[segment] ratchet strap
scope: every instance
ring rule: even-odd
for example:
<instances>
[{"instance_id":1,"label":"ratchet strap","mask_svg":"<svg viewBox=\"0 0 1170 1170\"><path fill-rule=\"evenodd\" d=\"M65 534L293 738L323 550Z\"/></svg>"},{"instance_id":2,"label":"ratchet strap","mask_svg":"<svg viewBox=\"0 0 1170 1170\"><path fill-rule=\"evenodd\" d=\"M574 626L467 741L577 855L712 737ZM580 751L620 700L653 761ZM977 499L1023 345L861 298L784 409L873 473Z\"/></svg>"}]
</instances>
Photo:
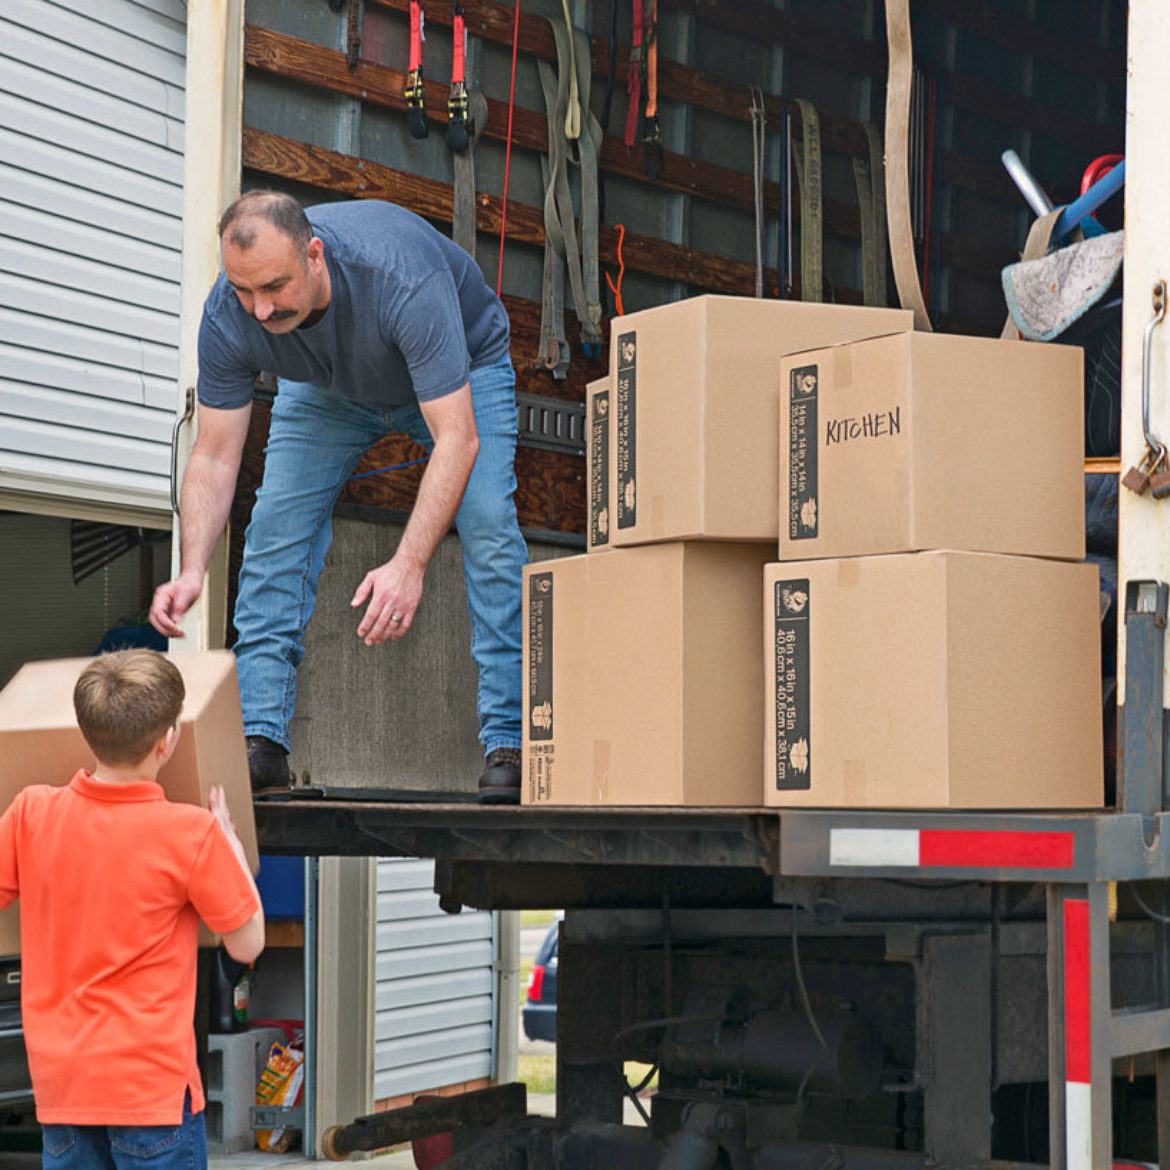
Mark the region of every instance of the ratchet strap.
<instances>
[{"instance_id":1,"label":"ratchet strap","mask_svg":"<svg viewBox=\"0 0 1170 1170\"><path fill-rule=\"evenodd\" d=\"M452 72L447 106L448 114L447 140L449 148L458 155L467 151L469 143L468 128L469 98L466 83L466 58L467 40L463 5L456 0L453 6L453 39Z\"/></svg>"},{"instance_id":2,"label":"ratchet strap","mask_svg":"<svg viewBox=\"0 0 1170 1170\"><path fill-rule=\"evenodd\" d=\"M609 129L616 73L617 39L617 0L608 0L609 8L607 59L607 68L605 82L604 98L600 120L603 140ZM598 183L599 220L605 220L605 170L599 170Z\"/></svg>"},{"instance_id":3,"label":"ratchet strap","mask_svg":"<svg viewBox=\"0 0 1170 1170\"><path fill-rule=\"evenodd\" d=\"M359 0L350 0L347 13L347 24L346 47L347 67L351 70L355 70L360 60L362 33L362 6Z\"/></svg>"},{"instance_id":4,"label":"ratchet strap","mask_svg":"<svg viewBox=\"0 0 1170 1170\"><path fill-rule=\"evenodd\" d=\"M627 110L624 134L624 141L627 148L632 148L636 137L637 121L641 104L641 94L645 66L643 44L643 0L632 0L632 44L629 56L627 79Z\"/></svg>"},{"instance_id":5,"label":"ratchet strap","mask_svg":"<svg viewBox=\"0 0 1170 1170\"><path fill-rule=\"evenodd\" d=\"M884 306L886 302L886 261L885 178L880 135L873 124L866 122L863 126L868 141L869 155L868 165L860 158L853 158L853 170L860 212L863 296L864 304L868 306Z\"/></svg>"},{"instance_id":6,"label":"ratchet strap","mask_svg":"<svg viewBox=\"0 0 1170 1170\"><path fill-rule=\"evenodd\" d=\"M566 380L568 372L570 353L564 330L563 310L564 264L563 254L554 246L553 237L548 230L546 209L546 237L543 260L541 321L538 358L541 366L557 380ZM552 170L548 158L541 156L542 179L546 192L555 186L551 178Z\"/></svg>"},{"instance_id":7,"label":"ratchet strap","mask_svg":"<svg viewBox=\"0 0 1170 1170\"><path fill-rule=\"evenodd\" d=\"M915 258L910 206L908 153L909 149L909 113L912 70L912 46L908 0L886 0L886 16L889 62L885 119L886 149L886 202L891 258L900 306L913 312L915 329L933 331L925 306Z\"/></svg>"},{"instance_id":8,"label":"ratchet strap","mask_svg":"<svg viewBox=\"0 0 1170 1170\"><path fill-rule=\"evenodd\" d=\"M468 141L465 150L454 153L454 193L453 238L456 244L474 258L476 243L475 156L476 146L486 124L488 116L488 104L482 93L476 91L467 96L467 110L465 125Z\"/></svg>"},{"instance_id":9,"label":"ratchet strap","mask_svg":"<svg viewBox=\"0 0 1170 1170\"><path fill-rule=\"evenodd\" d=\"M469 99L466 80L467 33L461 0L453 0L453 38L451 79L447 104L448 122L446 137L449 148L457 155L467 152L469 143ZM422 62L422 47L425 40L425 17L420 0L409 0L409 47L408 68L404 94L407 104L407 124L411 136L420 140L427 138L429 133L426 109L426 94Z\"/></svg>"},{"instance_id":10,"label":"ratchet strap","mask_svg":"<svg viewBox=\"0 0 1170 1170\"><path fill-rule=\"evenodd\" d=\"M629 57L627 84L628 101L624 140L627 147L632 148L635 143L639 114L643 122L642 140L644 161L648 176L653 182L662 171L663 157L661 132L657 108L657 0L632 0L632 45ZM643 95L645 99L644 112L642 107Z\"/></svg>"},{"instance_id":11,"label":"ratchet strap","mask_svg":"<svg viewBox=\"0 0 1170 1170\"><path fill-rule=\"evenodd\" d=\"M407 123L410 134L416 139L425 139L428 135L425 102L425 88L422 69L422 43L425 38L425 19L419 0L410 0L409 9L410 32L408 70L404 95L407 102Z\"/></svg>"},{"instance_id":12,"label":"ratchet strap","mask_svg":"<svg viewBox=\"0 0 1170 1170\"><path fill-rule=\"evenodd\" d=\"M657 0L646 0L648 12L644 38L644 57L646 102L643 120L643 151L645 168L651 181L656 181L662 171L663 161L662 139L657 107L658 94L657 71L658 58L657 45Z\"/></svg>"},{"instance_id":13,"label":"ratchet strap","mask_svg":"<svg viewBox=\"0 0 1170 1170\"><path fill-rule=\"evenodd\" d=\"M802 147L794 156L797 181L800 192L801 259L801 299L807 302L821 302L823 298L823 229L822 158L819 119L815 106L805 99L794 99L801 117Z\"/></svg>"},{"instance_id":14,"label":"ratchet strap","mask_svg":"<svg viewBox=\"0 0 1170 1170\"><path fill-rule=\"evenodd\" d=\"M544 211L545 253L540 350L540 362L559 380L567 376L568 353L563 324L563 277L567 268L583 343L588 353L599 353L601 341L600 271L598 257L598 158L602 137L600 124L590 110L591 62L588 35L572 28L566 0L563 21L550 21L557 50L557 71L546 61L537 62L546 109L549 143L547 163L541 162L545 186ZM579 242L568 172L570 162L580 167L580 218L581 238Z\"/></svg>"},{"instance_id":15,"label":"ratchet strap","mask_svg":"<svg viewBox=\"0 0 1170 1170\"><path fill-rule=\"evenodd\" d=\"M755 228L755 298L762 298L764 294L764 272L763 249L765 222L764 201L764 173L766 133L766 115L762 91L754 85L751 89L752 102L751 113L753 156L753 185Z\"/></svg>"}]
</instances>

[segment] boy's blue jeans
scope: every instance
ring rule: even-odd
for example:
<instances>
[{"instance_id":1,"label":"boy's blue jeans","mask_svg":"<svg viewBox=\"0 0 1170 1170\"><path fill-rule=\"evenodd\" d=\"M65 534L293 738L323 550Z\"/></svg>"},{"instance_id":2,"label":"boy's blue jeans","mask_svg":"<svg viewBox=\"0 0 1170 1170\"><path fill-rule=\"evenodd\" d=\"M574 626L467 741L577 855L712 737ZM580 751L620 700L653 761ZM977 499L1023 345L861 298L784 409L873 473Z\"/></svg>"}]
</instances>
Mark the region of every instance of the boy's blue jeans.
<instances>
[{"instance_id":1,"label":"boy's blue jeans","mask_svg":"<svg viewBox=\"0 0 1170 1170\"><path fill-rule=\"evenodd\" d=\"M110 1126L45 1124L42 1128L43 1146L42 1170L206 1170L207 1154L204 1113L191 1114L189 1093L184 1103L182 1124L175 1126Z\"/></svg>"},{"instance_id":2,"label":"boy's blue jeans","mask_svg":"<svg viewBox=\"0 0 1170 1170\"><path fill-rule=\"evenodd\" d=\"M296 670L304 655L303 636L315 604L318 580L332 537L332 511L339 494L364 452L389 431L402 431L429 451L434 445L418 405L381 408L358 404L314 385L281 381L273 408L263 479L247 531L235 613L237 661L245 734L265 736L287 748L294 703ZM514 372L507 354L500 361L471 371L470 384L480 449L455 521L462 547L471 631L471 652L478 669L477 709L482 748L521 747L521 571L528 555L516 520L514 459L517 433ZM363 611L355 610L355 629Z\"/></svg>"}]
</instances>

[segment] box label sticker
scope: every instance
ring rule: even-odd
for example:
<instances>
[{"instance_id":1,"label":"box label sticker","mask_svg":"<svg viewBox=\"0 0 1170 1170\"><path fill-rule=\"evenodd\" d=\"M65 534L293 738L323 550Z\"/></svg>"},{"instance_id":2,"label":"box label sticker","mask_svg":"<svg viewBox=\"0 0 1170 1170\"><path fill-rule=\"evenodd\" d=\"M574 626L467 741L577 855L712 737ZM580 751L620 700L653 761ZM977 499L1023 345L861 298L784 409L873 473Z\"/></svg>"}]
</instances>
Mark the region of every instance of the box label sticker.
<instances>
[{"instance_id":1,"label":"box label sticker","mask_svg":"<svg viewBox=\"0 0 1170 1170\"><path fill-rule=\"evenodd\" d=\"M553 574L549 572L531 574L529 581L528 656L529 740L534 741L549 741L553 739Z\"/></svg>"},{"instance_id":2,"label":"box label sticker","mask_svg":"<svg viewBox=\"0 0 1170 1170\"><path fill-rule=\"evenodd\" d=\"M806 790L811 788L810 728L810 687L809 626L810 592L808 579L779 580L775 586L774 608L775 620L775 676L776 786L778 790Z\"/></svg>"},{"instance_id":3,"label":"box label sticker","mask_svg":"<svg viewBox=\"0 0 1170 1170\"><path fill-rule=\"evenodd\" d=\"M616 402L617 420L616 425L617 525L619 529L631 528L637 523L636 472L636 357L637 343L635 331L619 335L616 383Z\"/></svg>"},{"instance_id":4,"label":"box label sticker","mask_svg":"<svg viewBox=\"0 0 1170 1170\"><path fill-rule=\"evenodd\" d=\"M553 771L555 760L555 748L552 744L531 746L527 754L527 792L525 802L529 804L551 803L553 799Z\"/></svg>"},{"instance_id":5,"label":"box label sticker","mask_svg":"<svg viewBox=\"0 0 1170 1170\"><path fill-rule=\"evenodd\" d=\"M610 392L606 390L594 394L591 401L590 452L590 474L589 491L590 511L589 542L592 549L609 544L609 522L610 512L609 489L609 476Z\"/></svg>"},{"instance_id":6,"label":"box label sticker","mask_svg":"<svg viewBox=\"0 0 1170 1170\"><path fill-rule=\"evenodd\" d=\"M788 534L790 540L815 539L818 535L818 468L817 464L819 368L816 364L793 369L790 374L789 430L788 439Z\"/></svg>"}]
</instances>

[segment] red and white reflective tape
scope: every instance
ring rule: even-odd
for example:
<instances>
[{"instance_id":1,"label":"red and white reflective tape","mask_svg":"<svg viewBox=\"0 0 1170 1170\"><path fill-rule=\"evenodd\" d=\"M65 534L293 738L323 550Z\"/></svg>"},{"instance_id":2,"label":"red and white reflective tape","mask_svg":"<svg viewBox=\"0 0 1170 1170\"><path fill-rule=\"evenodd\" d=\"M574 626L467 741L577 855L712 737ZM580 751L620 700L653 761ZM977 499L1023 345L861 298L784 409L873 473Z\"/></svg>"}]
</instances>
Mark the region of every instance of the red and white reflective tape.
<instances>
[{"instance_id":1,"label":"red and white reflective tape","mask_svg":"<svg viewBox=\"0 0 1170 1170\"><path fill-rule=\"evenodd\" d=\"M1091 1170L1092 1162L1090 954L1089 949L1089 902L1084 899L1065 899L1063 907L1065 1122L1066 1163L1068 1170Z\"/></svg>"},{"instance_id":2,"label":"red and white reflective tape","mask_svg":"<svg viewBox=\"0 0 1170 1170\"><path fill-rule=\"evenodd\" d=\"M845 868L988 868L1071 869L1074 862L1074 835L1072 831L997 830L969 830L834 828L830 830L830 866Z\"/></svg>"}]
</instances>

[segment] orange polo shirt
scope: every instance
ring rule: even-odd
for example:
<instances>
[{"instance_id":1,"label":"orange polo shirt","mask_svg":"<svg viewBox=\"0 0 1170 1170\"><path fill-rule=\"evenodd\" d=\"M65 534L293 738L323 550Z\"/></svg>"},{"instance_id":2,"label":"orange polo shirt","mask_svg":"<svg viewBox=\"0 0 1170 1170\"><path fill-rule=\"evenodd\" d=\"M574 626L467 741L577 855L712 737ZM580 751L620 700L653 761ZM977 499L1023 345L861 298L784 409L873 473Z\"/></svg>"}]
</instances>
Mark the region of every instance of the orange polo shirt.
<instances>
[{"instance_id":1,"label":"orange polo shirt","mask_svg":"<svg viewBox=\"0 0 1170 1170\"><path fill-rule=\"evenodd\" d=\"M198 919L218 933L239 929L258 908L256 897L226 837L208 809L168 802L157 783L111 784L80 770L67 787L35 786L22 790L0 820L0 907L20 899L22 962L22 1019L39 1122L52 1124L179 1125L186 1090L190 1091L192 1112L203 1110L204 1098L196 1061L194 1029Z\"/></svg>"}]
</instances>

